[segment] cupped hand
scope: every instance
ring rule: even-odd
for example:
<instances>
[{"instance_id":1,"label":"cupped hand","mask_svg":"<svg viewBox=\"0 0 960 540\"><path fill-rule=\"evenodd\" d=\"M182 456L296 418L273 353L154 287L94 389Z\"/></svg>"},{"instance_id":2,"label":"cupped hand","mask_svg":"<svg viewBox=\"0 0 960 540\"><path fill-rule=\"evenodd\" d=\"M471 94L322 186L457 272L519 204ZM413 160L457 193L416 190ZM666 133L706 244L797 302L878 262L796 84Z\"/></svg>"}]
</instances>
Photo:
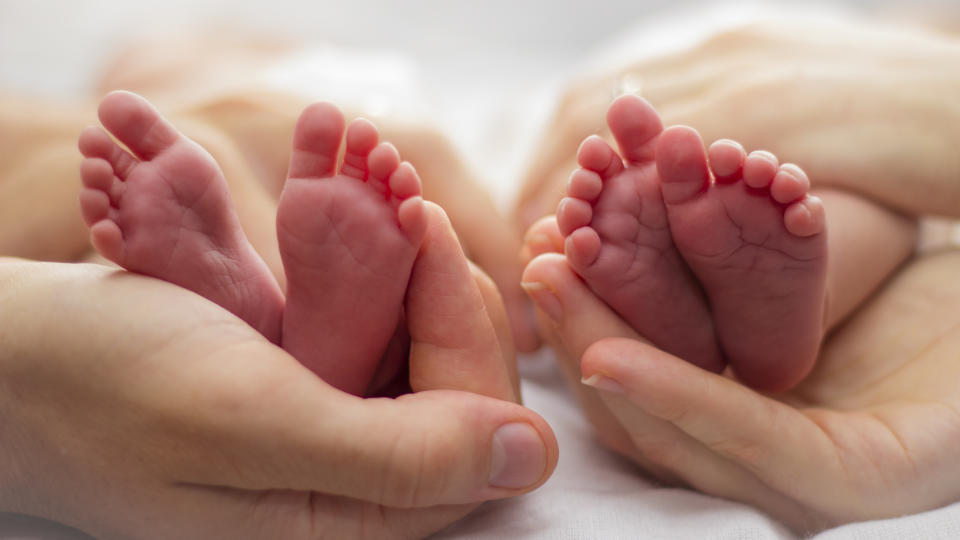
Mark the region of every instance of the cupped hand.
<instances>
[{"instance_id":1,"label":"cupped hand","mask_svg":"<svg viewBox=\"0 0 960 540\"><path fill-rule=\"evenodd\" d=\"M706 493L749 503L804 533L841 523L900 515L935 508L960 499L960 471L952 452L960 443L960 363L955 352L960 342L960 315L954 307L960 296L960 287L953 278L960 269L960 254L950 253L921 258L908 267L826 342L815 372L799 387L785 395L762 395L725 376L711 374L653 347L616 316L571 272L562 256L545 246L525 271L524 283L541 312L542 323L556 346L600 438L613 449L635 460L661 480L685 484Z\"/></svg>"},{"instance_id":2,"label":"cupped hand","mask_svg":"<svg viewBox=\"0 0 960 540\"><path fill-rule=\"evenodd\" d=\"M443 238L418 260L407 308L412 346L410 382L415 392L396 399L360 399L334 390L235 317L202 298L167 283L93 265L66 265L5 260L0 265L0 438L3 442L0 472L0 509L59 520L102 538L151 537L174 538L399 538L423 536L458 519L482 501L527 492L544 482L556 464L557 446L551 430L538 415L512 402L515 389L503 356L510 341L498 339L506 319L498 299L472 281L466 260L452 264L446 255L459 249L445 220L430 231ZM454 308L479 299L493 303L474 310L477 341L463 345ZM433 304L424 300L434 284L457 293L442 298L446 325L429 325ZM454 288L466 276L474 288Z\"/></svg>"}]
</instances>

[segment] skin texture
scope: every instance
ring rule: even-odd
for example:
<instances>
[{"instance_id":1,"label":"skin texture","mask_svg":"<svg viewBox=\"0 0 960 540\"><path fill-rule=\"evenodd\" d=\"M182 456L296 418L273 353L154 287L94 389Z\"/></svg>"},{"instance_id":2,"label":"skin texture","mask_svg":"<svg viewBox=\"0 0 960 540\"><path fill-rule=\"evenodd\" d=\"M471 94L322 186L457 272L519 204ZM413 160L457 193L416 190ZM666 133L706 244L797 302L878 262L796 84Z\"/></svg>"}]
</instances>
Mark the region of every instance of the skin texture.
<instances>
[{"instance_id":1,"label":"skin texture","mask_svg":"<svg viewBox=\"0 0 960 540\"><path fill-rule=\"evenodd\" d=\"M631 459L661 481L752 504L804 534L851 521L894 516L936 508L959 499L958 470L950 454L960 438L956 378L957 286L954 278L960 259L954 250L913 258L884 283L886 276L912 253L914 225L904 216L937 213L958 217L955 201L960 193L960 171L956 159L956 74L942 71L960 56L956 43L940 37L889 36L854 27L841 32L765 25L725 33L690 51L636 65L617 74L634 73L643 77L643 95L663 114L664 124L687 123L701 132L705 141L732 137L752 149L766 148L805 168L827 211L829 244L843 243L858 252L849 255L872 263L829 267L827 326L838 325L823 345L814 371L798 387L773 399L723 376L710 373L651 346L578 280L562 256L563 238L553 218L535 218L553 209L580 139L595 131L610 98L611 79L590 81L572 91L562 106L515 214L519 224L533 224L526 233L524 284L536 304L545 339L559 351L561 366L601 442ZM881 229L860 228L853 216L872 211ZM815 113L829 112L830 127L814 123ZM783 70L769 69L774 60L790 54ZM857 291L832 289L841 280L854 285ZM841 107L856 95L857 109ZM856 283L854 269L864 272L864 282Z\"/></svg>"},{"instance_id":2,"label":"skin texture","mask_svg":"<svg viewBox=\"0 0 960 540\"><path fill-rule=\"evenodd\" d=\"M289 176L280 199L277 217L280 250L287 279L287 301L283 316L283 348L333 386L356 395L365 395L379 361L398 324L413 264L423 238L426 222L418 175L409 163L402 164L395 148L388 143L378 143L378 131L369 121L357 119L347 128L343 164L337 169L337 157L344 132L343 114L332 104L320 103L309 106L300 117L294 139Z\"/></svg>"},{"instance_id":3,"label":"skin texture","mask_svg":"<svg viewBox=\"0 0 960 540\"><path fill-rule=\"evenodd\" d=\"M105 97L98 110L103 128L88 127L79 136L78 147L85 158L80 167L82 186L78 197L82 216L90 231L90 239L100 255L128 270L168 281L204 296L240 317L272 342L278 343L284 306L283 295L269 269L243 234L230 197L228 185L218 164L198 145L181 134L146 101L132 93L116 92ZM110 135L126 147L120 147Z\"/></svg>"},{"instance_id":4,"label":"skin texture","mask_svg":"<svg viewBox=\"0 0 960 540\"><path fill-rule=\"evenodd\" d=\"M577 152L581 168L573 173L557 210L557 223L567 262L597 296L614 309L632 328L663 350L710 371L721 372L728 361L740 381L757 390L783 391L797 384L813 368L822 337L869 296L915 249L916 226L910 220L858 196L818 189L819 196L808 195L810 181L795 164L779 164L776 156L765 151L746 152L740 144L724 138L706 148L697 131L685 126L661 127L659 116L645 100L628 94L614 101L606 115L619 149L618 153L597 135L586 138ZM826 208L837 227L825 228Z\"/></svg>"},{"instance_id":5,"label":"skin texture","mask_svg":"<svg viewBox=\"0 0 960 540\"><path fill-rule=\"evenodd\" d=\"M488 277L474 276L441 209L430 204L426 249L415 263L407 307L411 347L410 370L421 375L409 379L413 392L396 399L360 399L333 389L233 315L193 293L164 282L95 265L61 265L2 258L0 269L4 346L0 356L0 406L5 457L0 472L0 509L58 519L100 538L136 538L148 522L157 537L313 538L317 536L372 538L418 538L447 525L483 501L523 493L545 481L557 463L556 439L539 416L516 404L516 380L505 354L512 354L503 307ZM503 463L493 450L492 435L501 425L518 424L540 450L526 456L526 470L505 465L512 477L494 474ZM419 295L433 296L439 289L480 318L443 318L443 326ZM72 495L80 491L98 494L96 501ZM461 342L463 335L475 336L473 343ZM48 337L57 328L57 341Z\"/></svg>"},{"instance_id":6,"label":"skin texture","mask_svg":"<svg viewBox=\"0 0 960 540\"><path fill-rule=\"evenodd\" d=\"M745 502L766 511L799 532L811 532L848 522L889 517L936 508L958 499L960 475L950 450L960 441L960 422L956 419L960 396L952 382L960 371L954 355L960 318L952 307L960 297L960 290L951 276L960 268L960 257L954 252L917 259L864 306L856 317L827 340L814 373L797 388L774 399L755 392L723 376L701 370L648 344L578 281L558 253L535 258L525 271L525 282L537 283L556 299L541 318L550 340L561 348L563 366L579 392L601 440L644 466L648 472L666 482L690 486L706 493ZM540 305L547 305L542 292L532 298ZM581 377L600 388L590 388L578 382Z\"/></svg>"},{"instance_id":7,"label":"skin texture","mask_svg":"<svg viewBox=\"0 0 960 540\"><path fill-rule=\"evenodd\" d=\"M168 39L158 42L145 39L130 44L108 66L98 84L100 94L121 88L141 93L164 110L216 128L224 134L242 151L243 159L263 185L276 195L280 192L287 170L289 146L297 116L309 102L302 96L259 87L249 76L270 68L298 44L243 34L207 33L181 36L172 43ZM401 155L415 167L422 180L424 198L438 203L447 211L468 255L494 279L503 294L518 349L531 352L539 346L528 301L519 286L520 267L517 255L521 246L520 236L501 215L482 182L461 158L458 151L448 137L430 126L378 117L376 122L383 138L395 144ZM362 115L365 111L346 111L348 117Z\"/></svg>"},{"instance_id":8,"label":"skin texture","mask_svg":"<svg viewBox=\"0 0 960 540\"><path fill-rule=\"evenodd\" d=\"M851 46L838 48L830 42L839 36L851 35L840 31L831 36L817 35L814 31L779 33L755 29L727 34L705 45L699 50L649 64L651 73L655 69L661 74L645 82L645 94L651 94L651 100L658 106L673 96L703 93L695 99L696 107L679 107L664 112L668 124L684 122L704 129L704 138L712 141L716 137L727 136L744 141L745 145L752 148L770 148L786 159L803 164L811 172L815 185L822 178L858 193L863 193L875 199L897 205L905 211L919 212L928 207L934 212L957 207L958 191L953 160L936 158L955 155L948 141L957 141L954 130L959 123L949 118L949 110L936 110L936 114L924 114L919 117L913 114L923 110L925 101L905 101L909 106L902 115L885 116L891 124L881 134L882 145L870 146L869 151L883 160L852 159L855 154L846 144L855 139L846 135L864 132L862 126L869 123L857 117L846 116L850 111L838 111L840 121L835 124L850 132L837 134L829 139L819 139L816 127L803 124L815 115L809 113L818 110L829 97L856 94L864 107L864 117L877 111L887 113L891 102L904 106L904 100L895 98L885 92L890 89L889 71L885 66L900 44L892 44L879 55L875 46L879 42L854 35L849 40L864 44L864 49L870 51L855 56ZM845 361L825 362L825 365L837 366L832 372L817 370L804 387L813 390L808 398L810 404L820 404L837 412L868 403L867 397L882 398L884 386L889 390L887 396L894 396L901 383L909 382L917 392L923 390L937 391L945 382L956 378L943 377L941 366L950 364L950 358L940 355L938 360L926 350L939 343L950 345L949 333L942 328L912 327L902 342L883 342L883 348L876 345L878 335L884 335L887 330L903 329L902 307L915 308L921 322L933 313L933 319L952 325L950 314L942 305L952 305L956 303L942 293L942 290L929 290L928 285L946 281L944 275L955 275L955 269L945 262L949 257L947 254L929 260L919 271L915 265L905 270L901 276L917 276L918 279L891 284L890 290L896 289L904 292L884 302L887 307L880 311L888 315L871 319L862 319L867 310L854 316L843 331L846 336L845 347L836 349ZM715 477L723 481L711 482L708 469L699 465L713 463L713 450L703 450L698 444L683 446L679 442L689 441L678 434L682 431L673 422L659 421L638 405L621 401L622 409L617 411L619 417L613 413L601 394L578 383L575 386L589 416L603 442L643 464L658 477L679 482L688 477L684 482L712 493L750 501L790 522L799 529L811 530L824 524L860 518L866 513L840 504L833 510L809 507L809 496L785 500L783 497L774 497L767 491L751 492L759 487L753 481L731 487L726 481L728 477ZM58 207L59 199L47 200L50 193L57 194L67 190L56 190L56 186L75 185L76 161L67 168L68 160L78 160L72 142L83 124L93 119L80 119L66 128L54 121L54 131L65 129L70 135L64 138L69 150L62 152L63 159L39 159L38 155L24 153L24 158L15 160L15 163L28 162L40 165L22 168L31 174L19 174L21 169L15 170L18 174L11 176L4 171L2 189L14 189L5 193L16 193L18 198L0 197L0 202L6 201L0 214L0 220L15 215L8 208L19 208L24 221L10 221L16 225L0 228L5 252L40 254L38 256L71 260L82 255L89 248L83 233L79 213L74 213L75 204L71 197ZM198 121L196 116L177 123L186 133L189 130L200 135L189 135L208 149L220 163L246 171L242 174L225 173L236 184L230 186L238 202L238 213L248 235L268 261L271 249L276 252L275 235L268 224L275 211L269 192L259 181L259 174L248 160L240 143L244 141L225 132L226 130ZM541 180L546 177L560 178L553 186L563 186L573 164L561 165L572 160L581 139L599 127L603 112L609 104L612 82L609 78L591 86L589 83L571 92L568 103L572 112L558 115L558 128L550 131L557 137L557 142L546 141L539 155L542 162L547 165L547 172L532 175L537 180L529 184L537 190L544 184ZM35 281L39 266L25 268L19 265L17 273L5 274L10 280L25 285L18 289L5 286L4 291L11 291L10 298L22 298L31 308L16 312L18 322L22 315L56 295L58 310L63 310L63 298L75 298L76 304L63 317L51 319L40 337L35 328L32 332L18 334L24 337L26 344L19 344L21 349L31 353L22 357L27 360L36 359L38 353L32 351L40 344L50 347L49 330L56 328L76 328L77 321L86 321L90 317L89 300L73 286L75 276L69 276L69 288L57 274L62 267L45 266L53 274L45 274L42 280ZM786 50L793 54L795 45L782 38L789 35L801 40L822 40L824 46L795 48L805 52L809 65L815 65L829 55L843 70L844 78L853 81L869 80L869 84L844 85L841 78L828 72L817 84L799 88L790 73L778 73L766 86L749 77L741 77L745 71L766 69L766 62L781 56ZM0 482L4 486L19 486L10 492L4 492L3 503L8 508L29 511L44 506L35 512L47 514L59 512L63 519L76 523L82 518L74 517L82 513L82 503L75 500L57 502L58 511L37 502L38 497L45 497L45 494L31 494L22 479L34 473L36 465L30 450L35 447L28 444L19 452L24 455L15 462L16 466L5 468ZM917 77L910 89L914 90L923 85L927 103L943 104L959 94L949 90L949 79L952 73L944 72L942 66L956 60L944 59L949 54L921 43L924 52L912 57L907 65L901 67ZM580 379L579 362L576 361L584 350L598 340L611 337L634 337L632 334L617 335L622 326L603 320L603 317L577 320L562 331L552 331L547 334L556 346L562 346L560 339L565 337L567 345L563 345L574 360L561 366L570 373L574 382ZM17 369L33 378L35 372L53 357L57 362L50 365L75 365L78 366L63 383L52 387L79 388L73 392L87 392L91 360L78 356L75 348L69 351L58 350L39 361L16 363ZM798 110L794 116L792 109L777 108L776 113L793 121L785 124L791 128L788 130L779 125L772 129L771 115L774 111L749 107L723 107L728 104L773 102L772 97L788 96L792 103L800 102L797 98L816 98L807 110ZM116 511L120 503L114 503L109 509L93 509L98 515L82 517L95 530L112 530L119 536L133 527L130 521L139 517L129 518L122 512ZM107 465L124 463L138 452L116 452L121 458L103 466L108 470L103 477L113 484L118 494L110 500L127 502L125 496L135 496L136 492L125 481L132 477L141 478L144 475L135 471L136 465L114 475ZM931 428L930 433L936 434L928 448L948 449L956 447L949 421L937 424L926 424L926 419L936 415L917 415L915 425ZM915 496L909 505L893 498L888 490L876 494L890 503L877 506L877 509L895 513L899 504L901 511L914 511L916 504L927 504L933 507L950 497L937 498L937 501ZM118 317L125 324L137 327L139 332L133 332L134 337L147 335L155 328L138 327L137 316L150 315L150 313L133 312L126 299L115 299L111 305L115 314L128 314L130 317ZM173 533L187 531L198 537L208 536L214 525L204 520L199 511L191 523L164 523L169 527L181 527ZM530 255L551 248L555 251L550 235L542 232L531 232L525 251ZM922 125L929 144L902 146L904 139L896 123L913 126L913 133ZM896 371L905 361L912 366L914 358L926 358L929 365L938 367L937 376L922 377L913 369ZM107 335L89 350L93 354L103 356L116 349L117 340L129 340L129 336ZM16 418L17 402L11 402L8 391L10 384L6 382L0 400L4 418ZM811 471L795 464L779 468L779 464L790 465L789 461L775 454L777 463L765 467L768 472L778 469L806 476ZM811 165L818 165L818 160L807 163L788 154L801 148L808 150L802 154L816 156L825 155L821 169L825 176L813 172ZM41 436L23 426L31 426L31 423L7 422L2 427L27 439ZM227 521L236 520L239 515L246 526L249 522L246 519L253 519L255 525L266 523L258 518L249 518L251 506L244 506L240 512L234 510L235 506L229 506ZM123 390L129 384L122 378L114 383L106 383L102 388L111 397L130 397ZM897 168L890 165L911 163L911 172L921 184L904 185ZM209 444L180 446L177 453L189 456L191 449L201 453L203 461L209 461ZM352 521L349 517L339 527L361 526L356 524L365 523L362 518L369 517L371 512L379 512L381 507L364 507L373 509L367 513L357 512L349 515L358 519ZM91 479L102 480L100 476L68 469L60 477L77 479L79 475L84 483ZM870 66L869 79L850 77L850 66ZM710 69L696 80L687 80L677 74L695 72L691 67L716 68L714 72ZM832 479L810 474L806 477L814 480L815 487L830 491ZM85 439L78 436L78 430L63 423L56 424L65 433L63 440ZM199 301L196 297L172 307L205 310L213 309L207 302L199 309L195 303ZM714 82L732 80L734 93L718 93ZM525 213L531 216L530 221L555 207L556 199L544 204L542 209ZM166 505L183 505L180 492L160 500ZM682 464L670 460L673 449L691 448L697 452L679 453ZM883 441L878 431L871 439L879 445L876 448L894 448L888 439ZM950 471L949 465L941 470L937 480L929 484L936 487L941 480L957 483L942 471ZM97 332L109 332L109 325L99 325L89 329L88 335L82 337L86 340ZM865 163L870 167L868 176L848 173ZM62 174L46 174L46 168L51 162L64 169ZM68 412L76 405L70 402L69 406L63 404L48 417ZM806 146L788 144L788 140L770 136L790 132L790 144L802 140ZM12 132L22 135L30 130L0 130L0 137L9 137ZM45 192L37 189L30 179L40 179L48 186ZM255 380L249 383L253 390L269 393L279 392L258 386ZM881 460L882 464L895 465L905 462L892 453L893 460ZM160 301L171 288L162 289L164 294L150 293L150 300ZM863 396L863 402L846 402L843 399L846 395ZM30 231L45 231L46 236L39 236L39 232L27 235L18 227L28 225ZM729 439L716 439L722 441L733 441L734 444L752 441L731 436ZM303 524L303 515L309 511L294 511L292 514L300 517L293 522ZM256 534L255 527L244 527L237 534ZM455 508L450 515L437 518L446 523L454 518L452 515L461 511ZM33 208L49 208L49 217L32 211ZM637 356L653 354L648 348L635 349ZM155 354L132 345L139 356ZM619 348L600 356L626 355ZM290 127L282 128L277 133L284 133L284 129L292 129L292 119L279 122ZM876 363L868 362L874 358L886 359L886 362L876 369ZM574 330L586 336L581 342L575 340ZM156 357L160 366L167 360L165 353ZM13 327L9 325L0 325L6 336ZM747 449L766 449L763 445L746 445ZM263 526L268 528L281 520L271 519ZM137 298L148 293L131 291L131 297ZM398 534L409 531L403 527L390 529ZM244 401L248 396L241 387L241 398L232 401ZM54 242L39 242L36 238L55 238ZM380 487L376 482L371 483L371 494ZM264 449L255 449L254 454L260 459ZM80 110L95 110L93 105L82 106ZM168 482L158 489L159 494L169 487ZM548 322L545 308L539 317ZM870 438L861 449L870 450ZM279 354L275 348L263 356ZM679 375L688 376L692 372L680 370ZM13 440L7 433L2 434L3 440ZM103 407L108 413L117 413L115 409ZM56 499L56 497L42 499L44 504ZM74 119L68 113L58 119ZM341 406L344 402L335 400L329 403ZM216 498L219 501L225 490L220 490ZM293 364L287 356L281 363ZM7 296L1 306L15 305L7 302ZM219 310L216 320L226 315ZM810 485L801 490L809 495ZM0 152L12 145L0 145ZM367 527L368 531L378 532L380 529ZM270 102L269 97L256 105ZM279 262L270 266L279 270ZM5 360L11 357L9 351L4 355ZM668 367L677 363L666 360ZM219 155L233 156L233 159L219 157ZM278 511L268 510L267 514L276 514ZM185 508L189 515L195 509ZM411 517L411 521L417 521L420 516ZM262 115L267 118L276 118L270 114ZM501 350L506 350L500 337ZM51 461L53 463L62 463L58 458ZM700 403L694 413L701 412ZM233 443L241 437L229 438ZM931 460L930 464L939 464L938 460ZM856 325L860 330L848 330ZM41 445L39 448L50 448L50 445ZM91 485L77 482L71 485ZM442 509L434 509L433 512L442 513ZM672 63L677 70L668 69ZM92 402L98 399L96 395L91 397ZM685 412L678 404L677 411ZM635 339L629 343L643 343ZM261 240L253 239L259 233ZM760 409L766 409L767 400ZM278 512L288 516L284 509ZM859 464L869 463L864 461L853 462ZM31 282L39 286L28 287ZM884 377L892 372L896 376ZM237 397L228 391L227 396ZM719 425L734 428L721 422ZM873 194L870 186L877 188ZM818 379L822 372L825 379ZM246 195L238 196L238 190ZM94 295L102 292L94 289ZM661 426L665 432L655 429ZM358 529L346 529L350 533ZM47 374L48 377L62 372ZM920 155L921 159L910 161ZM894 467L901 472L903 467ZM221 343L215 341L214 348ZM834 341L827 342L829 348ZM201 499L190 499L187 503ZM729 397L729 391L722 396ZM916 122L909 118L919 118ZM5 271L13 267L5 266ZM412 398L404 398L408 403ZM279 421L283 415L277 414ZM177 360L173 354L170 359ZM224 117L230 117L225 111ZM357 508L349 506L339 508ZM602 312L592 313L602 315Z\"/></svg>"},{"instance_id":9,"label":"skin texture","mask_svg":"<svg viewBox=\"0 0 960 540\"><path fill-rule=\"evenodd\" d=\"M0 163L0 193L7 195L0 204L2 220L53 239L42 243L30 242L12 225L0 233L0 253L50 260L78 260L91 250L71 191L79 161L75 153L75 135L86 125L94 124L95 99L118 88L133 91L152 101L187 136L205 148L223 168L245 233L284 289L285 285L273 221L287 172L294 129L299 114L311 103L307 97L252 86L250 76L271 66L297 44L247 35L206 33L158 43L147 40L126 46L106 68L94 98L61 104L0 93L0 140L5 146L0 155L13 157ZM487 191L447 137L427 125L376 118L382 139L391 141L420 174L424 198L445 207L469 257L493 279L503 295L517 347L523 351L534 351L539 345L530 304L518 285L521 267L517 256L522 238L501 215ZM50 210L46 215L26 211L35 204ZM346 111L349 119L364 111Z\"/></svg>"}]
</instances>

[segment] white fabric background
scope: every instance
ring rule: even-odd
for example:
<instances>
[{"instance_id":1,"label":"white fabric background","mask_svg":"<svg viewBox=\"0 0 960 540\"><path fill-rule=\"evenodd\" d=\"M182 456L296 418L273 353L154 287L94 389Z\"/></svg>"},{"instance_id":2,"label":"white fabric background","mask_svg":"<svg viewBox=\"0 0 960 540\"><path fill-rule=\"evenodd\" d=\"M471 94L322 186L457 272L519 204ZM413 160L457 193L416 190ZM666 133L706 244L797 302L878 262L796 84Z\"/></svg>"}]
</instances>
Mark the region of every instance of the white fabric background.
<instances>
[{"instance_id":1,"label":"white fabric background","mask_svg":"<svg viewBox=\"0 0 960 540\"><path fill-rule=\"evenodd\" d=\"M685 2L653 0L607 0L599 2L525 2L514 0L487 0L483 2L358 0L348 2L275 0L267 4L181 1L117 2L105 0L27 2L0 0L0 88L61 97L84 95L113 48L132 36L226 23L288 34L342 48L313 47L291 56L257 78L277 85L301 90L312 97L359 104L436 123L454 139L503 205L508 203L539 130L565 80L575 74L625 58L680 47L714 29L789 8L772 3L707 8ZM522 359L526 404L544 416L557 432L562 454L556 473L542 489L518 499L489 503L436 537L440 538L511 539L794 539L788 530L750 507L684 490L661 488L640 476L634 466L599 447L556 372L549 351ZM960 539L960 504L927 513L878 522L854 524L821 533L817 539ZM0 514L0 539L76 539L84 536L51 523L21 516ZM949 1L921 3L949 6ZM848 8L864 3L848 1Z\"/></svg>"}]
</instances>

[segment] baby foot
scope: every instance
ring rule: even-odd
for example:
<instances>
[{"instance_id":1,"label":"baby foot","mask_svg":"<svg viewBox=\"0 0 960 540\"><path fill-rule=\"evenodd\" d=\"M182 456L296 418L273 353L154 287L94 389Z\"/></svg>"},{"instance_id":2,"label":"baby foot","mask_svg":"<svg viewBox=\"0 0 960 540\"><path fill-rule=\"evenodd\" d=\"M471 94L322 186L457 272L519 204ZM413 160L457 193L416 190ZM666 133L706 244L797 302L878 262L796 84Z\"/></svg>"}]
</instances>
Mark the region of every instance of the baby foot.
<instances>
[{"instance_id":1,"label":"baby foot","mask_svg":"<svg viewBox=\"0 0 960 540\"><path fill-rule=\"evenodd\" d=\"M691 128L679 126L664 131L657 145L656 159L674 242L707 292L713 314L718 340L741 381L761 390L778 391L790 388L807 375L815 362L824 330L827 253L824 210L820 200L807 194L810 182L800 168L792 164L779 165L776 157L766 152L752 152L748 157L738 143L722 140L711 145L709 165L699 134Z\"/></svg>"},{"instance_id":2,"label":"baby foot","mask_svg":"<svg viewBox=\"0 0 960 540\"><path fill-rule=\"evenodd\" d=\"M719 372L725 365L714 335L708 306L700 288L674 244L660 190L654 151L663 126L650 104L634 96L625 96L612 103L606 119L620 149L620 156L601 138L594 136L584 140L578 153L580 168L573 173L566 193L557 210L557 224L565 238L565 253L569 264L586 282L592 290L640 333L659 347L710 371Z\"/></svg>"},{"instance_id":3,"label":"baby foot","mask_svg":"<svg viewBox=\"0 0 960 540\"><path fill-rule=\"evenodd\" d=\"M91 241L101 255L128 270L158 278L191 290L215 302L241 318L273 342L279 342L283 300L279 287L265 264L245 237L231 202L226 182L218 165L204 149L181 134L142 97L126 92L114 92L103 98L98 111L102 125L130 151L123 149L99 128L88 127L80 136L79 147L85 158L81 167L83 187L79 195L82 215L90 230Z\"/></svg>"},{"instance_id":4,"label":"baby foot","mask_svg":"<svg viewBox=\"0 0 960 540\"><path fill-rule=\"evenodd\" d=\"M344 132L344 117L334 106L322 103L309 106L298 119L295 130L289 175L281 195L277 218L278 241L288 282L282 344L285 349L331 385L357 395L364 395L398 322L411 269L427 227L419 176L408 163L401 163L396 149L388 143L378 143L378 131L368 120L355 120L347 130L344 160L338 174L338 157Z\"/></svg>"}]
</instances>

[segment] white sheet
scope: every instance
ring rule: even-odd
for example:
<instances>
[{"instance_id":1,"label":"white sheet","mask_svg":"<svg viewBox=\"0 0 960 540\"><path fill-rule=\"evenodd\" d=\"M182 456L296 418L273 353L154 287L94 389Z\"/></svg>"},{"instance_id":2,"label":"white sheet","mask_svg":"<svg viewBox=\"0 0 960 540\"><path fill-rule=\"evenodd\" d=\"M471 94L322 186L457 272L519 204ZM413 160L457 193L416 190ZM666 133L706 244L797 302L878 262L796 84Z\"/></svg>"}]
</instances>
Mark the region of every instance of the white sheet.
<instances>
[{"instance_id":1,"label":"white sheet","mask_svg":"<svg viewBox=\"0 0 960 540\"><path fill-rule=\"evenodd\" d=\"M539 128L564 80L585 67L616 62L623 54L677 47L711 29L756 16L757 9L695 9L680 1L687 14L700 13L693 24L668 25L678 18L647 17L644 32L628 31L632 21L668 1L610 0L603 2L552 2L542 5L504 0L464 3L435 0L395 3L388 0L351 2L275 0L266 5L175 0L147 2L73 1L35 3L0 0L0 87L67 97L85 92L115 41L145 31L169 31L187 23L208 23L229 8L234 21L365 48L351 56L325 49L307 49L259 76L278 85L295 86L306 92L327 88L326 99L357 99L371 109L414 111L448 131L503 204L510 199ZM542 489L521 498L489 503L436 537L492 539L664 538L793 539L791 532L750 507L688 491L658 487L641 476L632 465L599 447L555 370L549 351L522 360L527 405L542 414L556 431L562 452L557 472ZM819 534L817 539L960 539L960 508L959 504L923 514L845 526ZM82 536L41 520L0 514L0 539L74 539ZM369 75L371 65L380 66L375 77ZM363 87L365 93L354 92L351 86ZM332 76L330 66L341 66Z\"/></svg>"}]
</instances>

